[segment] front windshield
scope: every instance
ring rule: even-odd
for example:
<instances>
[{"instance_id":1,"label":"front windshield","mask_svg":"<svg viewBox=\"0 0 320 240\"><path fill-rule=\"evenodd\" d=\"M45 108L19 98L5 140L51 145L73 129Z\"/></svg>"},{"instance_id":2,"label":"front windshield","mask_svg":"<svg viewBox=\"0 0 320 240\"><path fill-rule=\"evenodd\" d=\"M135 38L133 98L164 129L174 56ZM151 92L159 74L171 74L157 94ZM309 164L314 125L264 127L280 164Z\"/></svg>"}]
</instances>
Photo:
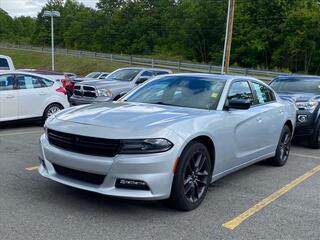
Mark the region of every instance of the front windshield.
<instances>
[{"instance_id":1,"label":"front windshield","mask_svg":"<svg viewBox=\"0 0 320 240\"><path fill-rule=\"evenodd\" d=\"M288 78L284 79L278 78L280 79L276 79L269 85L277 92L294 92L301 93L299 92L306 93L311 93L315 94L320 95L320 79L308 78Z\"/></svg>"},{"instance_id":2,"label":"front windshield","mask_svg":"<svg viewBox=\"0 0 320 240\"><path fill-rule=\"evenodd\" d=\"M126 101L131 102L147 103L156 104L204 109L216 109L223 89L225 84L225 80L205 77L183 76L164 76L166 77L161 77L142 86L138 90L127 97Z\"/></svg>"},{"instance_id":3,"label":"front windshield","mask_svg":"<svg viewBox=\"0 0 320 240\"><path fill-rule=\"evenodd\" d=\"M100 73L101 72L94 72L89 74L85 77L90 78L95 78L99 77Z\"/></svg>"},{"instance_id":4,"label":"front windshield","mask_svg":"<svg viewBox=\"0 0 320 240\"><path fill-rule=\"evenodd\" d=\"M105 78L109 80L128 81L132 81L141 71L141 69L123 69L114 72L107 76L109 77Z\"/></svg>"}]
</instances>

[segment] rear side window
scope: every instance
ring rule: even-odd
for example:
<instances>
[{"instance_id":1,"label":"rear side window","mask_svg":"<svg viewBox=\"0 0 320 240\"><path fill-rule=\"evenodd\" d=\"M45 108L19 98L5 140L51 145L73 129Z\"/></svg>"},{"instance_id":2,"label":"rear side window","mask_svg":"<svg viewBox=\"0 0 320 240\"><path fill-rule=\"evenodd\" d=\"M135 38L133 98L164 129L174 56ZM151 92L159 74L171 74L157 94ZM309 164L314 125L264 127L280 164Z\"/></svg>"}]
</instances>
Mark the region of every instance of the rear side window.
<instances>
[{"instance_id":1,"label":"rear side window","mask_svg":"<svg viewBox=\"0 0 320 240\"><path fill-rule=\"evenodd\" d=\"M0 58L0 70L10 70L8 61L6 59L2 58Z\"/></svg>"},{"instance_id":2,"label":"rear side window","mask_svg":"<svg viewBox=\"0 0 320 240\"><path fill-rule=\"evenodd\" d=\"M263 104L271 102L274 102L276 99L274 93L267 87L261 84L255 83L254 82L252 83L255 91L257 95L257 96L256 104Z\"/></svg>"},{"instance_id":3,"label":"rear side window","mask_svg":"<svg viewBox=\"0 0 320 240\"><path fill-rule=\"evenodd\" d=\"M44 79L39 77L28 75L17 75L16 78L17 83L19 87L19 89L32 89L48 87L54 84L53 83L53 82L49 80Z\"/></svg>"},{"instance_id":4,"label":"rear side window","mask_svg":"<svg viewBox=\"0 0 320 240\"><path fill-rule=\"evenodd\" d=\"M155 71L155 75L162 75L169 74L169 72L165 71Z\"/></svg>"},{"instance_id":5,"label":"rear side window","mask_svg":"<svg viewBox=\"0 0 320 240\"><path fill-rule=\"evenodd\" d=\"M249 85L247 81L239 81L241 82L236 82L231 85L230 90L228 96L228 100L238 99L241 100L253 100L253 97L252 92Z\"/></svg>"},{"instance_id":6,"label":"rear side window","mask_svg":"<svg viewBox=\"0 0 320 240\"><path fill-rule=\"evenodd\" d=\"M141 76L152 77L154 75L153 72L149 71L144 71L141 75Z\"/></svg>"},{"instance_id":7,"label":"rear side window","mask_svg":"<svg viewBox=\"0 0 320 240\"><path fill-rule=\"evenodd\" d=\"M12 75L1 75L0 78L0 91L13 90L14 84L14 76Z\"/></svg>"}]
</instances>

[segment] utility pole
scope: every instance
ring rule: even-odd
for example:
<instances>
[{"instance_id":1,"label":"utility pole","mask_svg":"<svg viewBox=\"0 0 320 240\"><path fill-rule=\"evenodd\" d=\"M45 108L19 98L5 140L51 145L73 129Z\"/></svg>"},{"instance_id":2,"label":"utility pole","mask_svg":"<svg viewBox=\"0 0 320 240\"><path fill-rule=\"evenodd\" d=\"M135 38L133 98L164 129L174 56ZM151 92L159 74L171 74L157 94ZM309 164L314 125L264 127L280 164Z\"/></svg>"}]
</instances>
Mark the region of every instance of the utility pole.
<instances>
[{"instance_id":1,"label":"utility pole","mask_svg":"<svg viewBox=\"0 0 320 240\"><path fill-rule=\"evenodd\" d=\"M234 18L235 0L229 0L228 7L227 21L226 28L225 40L223 58L222 63L221 74L228 74L229 72L230 57L232 42L233 26Z\"/></svg>"}]
</instances>

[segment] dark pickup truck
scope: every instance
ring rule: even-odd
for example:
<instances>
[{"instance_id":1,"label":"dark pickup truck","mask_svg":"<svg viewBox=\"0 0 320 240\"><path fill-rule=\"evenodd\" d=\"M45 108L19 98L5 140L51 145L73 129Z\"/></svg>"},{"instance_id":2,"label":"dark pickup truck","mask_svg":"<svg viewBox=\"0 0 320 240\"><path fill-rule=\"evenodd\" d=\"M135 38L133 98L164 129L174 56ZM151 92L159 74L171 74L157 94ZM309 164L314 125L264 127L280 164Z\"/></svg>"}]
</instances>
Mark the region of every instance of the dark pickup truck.
<instances>
[{"instance_id":1,"label":"dark pickup truck","mask_svg":"<svg viewBox=\"0 0 320 240\"><path fill-rule=\"evenodd\" d=\"M280 97L293 100L295 102L297 109L297 123L295 131L295 137L302 137L307 139L310 147L318 149L320 148L320 77L316 76L292 75L287 76L280 76L274 79L269 85L278 93Z\"/></svg>"}]
</instances>

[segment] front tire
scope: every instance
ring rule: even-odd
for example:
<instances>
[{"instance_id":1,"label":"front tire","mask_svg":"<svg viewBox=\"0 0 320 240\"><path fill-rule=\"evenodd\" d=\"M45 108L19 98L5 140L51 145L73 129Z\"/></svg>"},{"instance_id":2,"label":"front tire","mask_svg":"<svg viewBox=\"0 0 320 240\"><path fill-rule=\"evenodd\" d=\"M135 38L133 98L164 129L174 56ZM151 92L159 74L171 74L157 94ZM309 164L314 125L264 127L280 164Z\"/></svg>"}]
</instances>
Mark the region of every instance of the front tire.
<instances>
[{"instance_id":1,"label":"front tire","mask_svg":"<svg viewBox=\"0 0 320 240\"><path fill-rule=\"evenodd\" d=\"M285 125L282 130L282 131L277 148L275 157L272 158L268 161L271 165L280 167L285 165L289 157L290 149L291 147L292 133L290 129L287 125Z\"/></svg>"},{"instance_id":2,"label":"front tire","mask_svg":"<svg viewBox=\"0 0 320 240\"><path fill-rule=\"evenodd\" d=\"M54 114L58 112L63 109L63 106L59 104L55 103L51 104L45 109L42 119L43 124L46 120L48 118Z\"/></svg>"},{"instance_id":3,"label":"front tire","mask_svg":"<svg viewBox=\"0 0 320 240\"><path fill-rule=\"evenodd\" d=\"M185 149L181 155L179 163L176 170L173 182L171 193L170 201L174 206L176 208L180 210L189 211L194 209L198 207L204 199L206 195L211 179L211 162L210 155L207 148L202 143L196 142L192 142L187 145Z\"/></svg>"}]
</instances>

